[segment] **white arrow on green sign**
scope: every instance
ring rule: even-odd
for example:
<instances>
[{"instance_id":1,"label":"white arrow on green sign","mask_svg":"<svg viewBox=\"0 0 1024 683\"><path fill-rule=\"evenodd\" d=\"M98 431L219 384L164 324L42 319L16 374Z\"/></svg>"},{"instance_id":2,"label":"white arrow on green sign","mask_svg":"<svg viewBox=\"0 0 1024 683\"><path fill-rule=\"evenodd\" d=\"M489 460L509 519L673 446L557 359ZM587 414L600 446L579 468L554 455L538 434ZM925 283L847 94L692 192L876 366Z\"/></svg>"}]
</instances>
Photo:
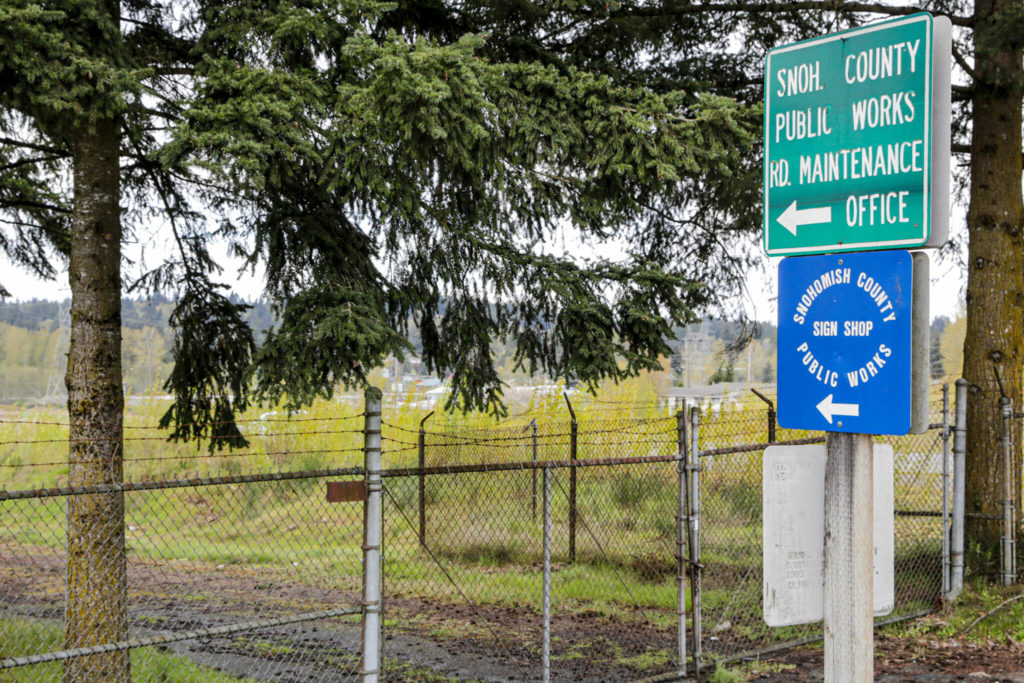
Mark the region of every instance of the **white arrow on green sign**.
<instances>
[{"instance_id":1,"label":"white arrow on green sign","mask_svg":"<svg viewBox=\"0 0 1024 683\"><path fill-rule=\"evenodd\" d=\"M776 48L767 55L765 78L764 163L764 246L768 255L790 255L942 245L948 234L948 196L951 32L949 20L922 13Z\"/></svg>"}]
</instances>

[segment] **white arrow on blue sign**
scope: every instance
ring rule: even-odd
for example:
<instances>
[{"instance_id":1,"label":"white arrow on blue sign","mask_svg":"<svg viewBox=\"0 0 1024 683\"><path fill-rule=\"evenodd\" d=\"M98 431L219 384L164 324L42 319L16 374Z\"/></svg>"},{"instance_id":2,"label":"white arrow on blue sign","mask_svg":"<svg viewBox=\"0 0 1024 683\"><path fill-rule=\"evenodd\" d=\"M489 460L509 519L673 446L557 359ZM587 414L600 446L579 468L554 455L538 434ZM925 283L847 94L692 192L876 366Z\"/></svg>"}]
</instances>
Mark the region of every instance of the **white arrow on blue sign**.
<instances>
[{"instance_id":1,"label":"white arrow on blue sign","mask_svg":"<svg viewBox=\"0 0 1024 683\"><path fill-rule=\"evenodd\" d=\"M911 427L912 307L913 259L909 252L900 250L785 258L780 264L779 281L778 381L779 425L786 428L877 434L907 434Z\"/></svg>"}]
</instances>

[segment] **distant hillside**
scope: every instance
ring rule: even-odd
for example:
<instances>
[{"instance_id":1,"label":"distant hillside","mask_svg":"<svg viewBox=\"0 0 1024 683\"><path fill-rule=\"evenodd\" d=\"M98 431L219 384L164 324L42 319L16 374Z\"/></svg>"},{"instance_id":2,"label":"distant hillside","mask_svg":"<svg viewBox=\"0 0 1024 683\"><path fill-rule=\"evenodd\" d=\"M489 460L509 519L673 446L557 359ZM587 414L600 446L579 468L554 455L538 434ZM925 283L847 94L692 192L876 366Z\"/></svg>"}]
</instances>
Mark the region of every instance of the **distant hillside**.
<instances>
[{"instance_id":1,"label":"distant hillside","mask_svg":"<svg viewBox=\"0 0 1024 683\"><path fill-rule=\"evenodd\" d=\"M64 393L63 378L68 343L69 301L35 301L12 303L0 302L0 402L32 401ZM122 303L124 382L129 393L139 394L160 386L170 369L170 355L173 333L167 322L174 303L162 296L148 300L123 299ZM257 302L247 311L246 318L259 335L272 326L273 315L267 303Z\"/></svg>"},{"instance_id":2,"label":"distant hillside","mask_svg":"<svg viewBox=\"0 0 1024 683\"><path fill-rule=\"evenodd\" d=\"M37 301L0 304L0 402L32 401L64 394L63 380L67 343L69 301ZM679 340L669 343L675 353L669 362L674 384L701 384L720 381L746 380L748 371L753 382L774 381L776 328L763 322L749 347L730 357L726 350L741 332L740 326L731 322L709 320L674 331ZM173 333L167 321L175 303L162 296L148 300L124 299L122 303L124 380L128 392L137 395L160 387L171 368L170 357ZM263 302L253 302L245 317L259 336L273 325L274 319L270 306ZM494 352L504 377L513 377L513 348L495 343ZM419 338L417 330L410 328L410 339L417 354ZM415 367L406 365L404 372L415 372Z\"/></svg>"}]
</instances>

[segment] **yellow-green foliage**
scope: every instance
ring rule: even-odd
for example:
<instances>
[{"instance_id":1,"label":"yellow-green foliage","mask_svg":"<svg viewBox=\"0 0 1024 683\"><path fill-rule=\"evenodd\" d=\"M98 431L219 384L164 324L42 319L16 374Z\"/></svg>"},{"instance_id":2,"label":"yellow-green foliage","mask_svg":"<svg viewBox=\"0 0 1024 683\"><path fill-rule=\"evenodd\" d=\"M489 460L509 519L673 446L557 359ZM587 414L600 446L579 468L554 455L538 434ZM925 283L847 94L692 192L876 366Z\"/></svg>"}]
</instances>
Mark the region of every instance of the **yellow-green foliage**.
<instances>
[{"instance_id":1,"label":"yellow-green foliage","mask_svg":"<svg viewBox=\"0 0 1024 683\"><path fill-rule=\"evenodd\" d=\"M188 572L217 571L358 593L361 573L362 505L324 503L324 477L134 492L126 496L126 541L132 557L144 563L170 563ZM480 603L539 610L542 525L541 472L519 470L424 477L429 554L420 547L418 535L419 476L386 477L384 541L389 589L396 594L459 602L464 597L441 575L435 560L459 576L459 585ZM577 469L577 562L568 557L569 468L552 470L553 588L561 609L595 611L670 627L675 619L677 466L672 462ZM319 401L289 421L282 411L252 410L242 418L251 448L210 455L205 445L168 443L153 427L167 403L153 396L141 405L131 405L126 412L126 480L169 479L195 476L343 467L362 465L362 399ZM736 403L700 409L701 449L754 444L751 451L703 458L703 501L707 524L714 525L717 540L704 548L704 561L754 567L760 560L761 446L767 439L766 409L755 396L738 395ZM571 418L563 395L558 390L515 404L504 422L482 414L436 413L427 420L426 465L530 460L533 456L531 419L538 422L538 460L567 461ZM596 397L570 392L578 423L578 457L582 459L676 454L676 417L654 401L651 381L643 378L603 388ZM66 437L65 418L57 409L22 409L3 413L0 434L0 486L9 490L66 483ZM13 501L5 505L5 533L10 545L40 555L60 553L64 545L65 498ZM941 451L935 433L893 439L897 449L896 505L909 509L937 509L936 474L911 453L929 454ZM407 395L399 403L384 395L382 444L386 469L416 465L419 423L431 410ZM898 543L910 552L937 556L938 528L927 531L915 523L912 539L898 526ZM737 601L736 584L716 585L713 572L707 578L705 600L710 609ZM39 599L50 600L61 587L38 584ZM760 587L755 581L741 599L757 601ZM809 435L780 430L780 438Z\"/></svg>"}]
</instances>

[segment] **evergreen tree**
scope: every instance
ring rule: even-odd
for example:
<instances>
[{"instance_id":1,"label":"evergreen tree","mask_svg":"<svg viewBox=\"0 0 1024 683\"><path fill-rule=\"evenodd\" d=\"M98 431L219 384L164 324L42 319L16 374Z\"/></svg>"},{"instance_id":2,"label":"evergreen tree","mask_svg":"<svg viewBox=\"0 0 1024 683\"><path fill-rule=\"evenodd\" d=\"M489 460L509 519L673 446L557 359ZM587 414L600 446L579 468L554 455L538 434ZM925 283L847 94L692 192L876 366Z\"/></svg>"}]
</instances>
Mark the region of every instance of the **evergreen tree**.
<instances>
[{"instance_id":1,"label":"evergreen tree","mask_svg":"<svg viewBox=\"0 0 1024 683\"><path fill-rule=\"evenodd\" d=\"M708 384L713 385L719 383L735 381L735 375L734 362L727 360L716 368L714 372L708 380Z\"/></svg>"},{"instance_id":2,"label":"evergreen tree","mask_svg":"<svg viewBox=\"0 0 1024 683\"><path fill-rule=\"evenodd\" d=\"M967 503L970 546L986 550L998 544L1001 484L998 398L994 367L999 369L1007 395L1020 406L1024 371L1024 316L1020 314L1024 293L1024 205L1022 201L1022 96L1024 92L1024 3L1020 0L938 0L914 5L822 0L791 2L728 0L713 2L621 0L598 7L582 3L547 3L511 9L504 3L489 12L480 0L452 6L440 2L432 5L445 21L464 20L479 28L507 23L523 27L505 42L508 52L530 54L557 64L580 64L659 89L693 86L751 104L762 101L763 63L768 50L777 45L924 10L951 18L954 57L962 83L953 85L953 151L959 160L957 184L969 203L966 229L968 243L967 328L962 374L974 386L968 406L968 444ZM728 218L724 228L757 231L760 177L739 171L717 192L696 193L673 217L693 229L723 213ZM742 169L760 169L759 155L753 152ZM409 15L420 17L419 3L400 4ZM1019 472L1024 464L1020 451L1015 454L1014 470Z\"/></svg>"},{"instance_id":3,"label":"evergreen tree","mask_svg":"<svg viewBox=\"0 0 1024 683\"><path fill-rule=\"evenodd\" d=\"M175 438L212 437L218 446L243 443L232 418L253 400L284 401L290 409L331 392L338 383L360 384L385 357L406 353L409 320L421 329L424 362L433 372L450 374L458 405L501 411L501 383L489 348L494 337L514 345L517 365L588 383L656 368L671 327L690 321L738 276L716 262L730 236L705 231L708 224L749 226L723 206L713 218L678 211L698 197L756 196L748 175L758 111L705 93L697 80L677 89L644 68L639 55L656 37L619 36L602 4L421 3L390 9L372 0L329 3L318 0L201 0L186 4L155 0L7 0L0 9L0 246L13 261L43 277L54 277L63 259L70 270L72 330L66 378L70 427L69 484L98 485L120 482L122 468L121 243L158 225L166 227L178 252L131 283L132 290L173 294L174 367L167 384L177 397L164 419ZM71 648L121 640L127 632L122 494L69 497L65 646ZM227 297L209 247L213 239L228 240L248 263L262 265L277 324L258 345L242 304ZM128 680L127 651L68 660L65 680ZM580 242L626 244L621 257L584 260L558 255L545 242L567 230ZM539 20L571 42L564 50L535 48ZM602 42L606 56L582 53L584 39ZM633 64L613 69L604 61L627 55ZM585 37L576 26L593 25L598 32Z\"/></svg>"},{"instance_id":4,"label":"evergreen tree","mask_svg":"<svg viewBox=\"0 0 1024 683\"><path fill-rule=\"evenodd\" d=\"M964 377L974 386L968 406L969 454L972 464L967 476L967 504L969 512L968 533L977 548L993 548L999 539L998 511L1001 486L997 368L1008 396L1019 406L1022 399L1024 331L1024 202L1022 198L1022 98L1024 94L1024 2L1020 0L937 0L915 4L821 0L778 2L758 0L723 0L699 3L688 0L616 0L606 3L566 2L517 3L470 0L459 3L409 1L399 1L398 10L386 16L389 28L449 38L461 31L492 31L494 54L534 60L562 68L580 67L658 91L713 92L750 104L761 102L764 58L771 47L879 20L923 11L949 16L954 28L954 57L962 83L954 85L953 151L959 161L957 184L968 201L967 228L968 251L967 328L963 364ZM751 153L733 176L698 181L687 187L691 194L651 206L651 221L665 229L664 243L692 256L687 238L698 234L697 242L707 244L706 234L731 237L738 231L759 232L760 154ZM729 244L730 258L707 258L713 269L743 256L743 250ZM1015 472L1024 468L1024 455L1015 454Z\"/></svg>"}]
</instances>

